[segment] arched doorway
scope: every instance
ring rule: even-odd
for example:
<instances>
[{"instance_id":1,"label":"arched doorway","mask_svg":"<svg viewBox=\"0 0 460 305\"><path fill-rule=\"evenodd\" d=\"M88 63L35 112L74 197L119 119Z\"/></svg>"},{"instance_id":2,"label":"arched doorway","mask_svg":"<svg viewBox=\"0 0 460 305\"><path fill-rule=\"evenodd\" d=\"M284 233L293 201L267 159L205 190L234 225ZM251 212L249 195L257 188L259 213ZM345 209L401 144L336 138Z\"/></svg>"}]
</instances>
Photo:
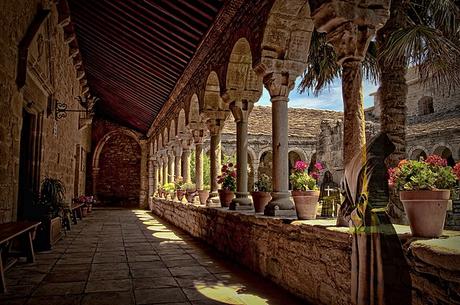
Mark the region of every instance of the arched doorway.
<instances>
[{"instance_id":1,"label":"arched doorway","mask_svg":"<svg viewBox=\"0 0 460 305\"><path fill-rule=\"evenodd\" d=\"M94 189L100 204L107 206L126 207L139 207L140 181L141 157L141 148L136 137L128 133L116 131L108 134L101 140L96 148L93 163L93 169L98 169L97 179L95 179Z\"/></svg>"},{"instance_id":2,"label":"arched doorway","mask_svg":"<svg viewBox=\"0 0 460 305\"><path fill-rule=\"evenodd\" d=\"M450 166L455 166L455 160L453 159L452 152L450 149L444 146L439 146L434 150L434 154L438 155L447 160L447 164Z\"/></svg>"},{"instance_id":3,"label":"arched doorway","mask_svg":"<svg viewBox=\"0 0 460 305\"><path fill-rule=\"evenodd\" d=\"M270 177L272 177L272 154L271 150L269 151L267 151L263 152L260 158L259 168L258 171L258 175L259 177L264 174L265 174Z\"/></svg>"},{"instance_id":4,"label":"arched doorway","mask_svg":"<svg viewBox=\"0 0 460 305\"><path fill-rule=\"evenodd\" d=\"M411 160L417 160L419 161L423 159L426 159L427 155L425 151L421 149L417 149L413 151L410 157Z\"/></svg>"}]
</instances>

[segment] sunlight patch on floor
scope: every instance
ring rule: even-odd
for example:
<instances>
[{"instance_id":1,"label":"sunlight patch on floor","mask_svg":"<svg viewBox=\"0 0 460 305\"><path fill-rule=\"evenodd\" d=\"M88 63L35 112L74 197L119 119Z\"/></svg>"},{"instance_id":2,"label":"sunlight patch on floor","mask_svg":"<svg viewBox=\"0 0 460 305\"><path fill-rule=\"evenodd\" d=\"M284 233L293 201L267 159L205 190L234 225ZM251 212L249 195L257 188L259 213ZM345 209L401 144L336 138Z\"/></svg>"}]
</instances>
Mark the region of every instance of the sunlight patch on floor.
<instances>
[{"instance_id":1,"label":"sunlight patch on floor","mask_svg":"<svg viewBox=\"0 0 460 305\"><path fill-rule=\"evenodd\" d=\"M242 291L244 286L238 285L231 285L225 286L221 284L215 285L207 285L203 283L195 283L195 289L207 298L224 304L235 305L245 304L258 305L269 305L268 300L253 294L247 294Z\"/></svg>"}]
</instances>

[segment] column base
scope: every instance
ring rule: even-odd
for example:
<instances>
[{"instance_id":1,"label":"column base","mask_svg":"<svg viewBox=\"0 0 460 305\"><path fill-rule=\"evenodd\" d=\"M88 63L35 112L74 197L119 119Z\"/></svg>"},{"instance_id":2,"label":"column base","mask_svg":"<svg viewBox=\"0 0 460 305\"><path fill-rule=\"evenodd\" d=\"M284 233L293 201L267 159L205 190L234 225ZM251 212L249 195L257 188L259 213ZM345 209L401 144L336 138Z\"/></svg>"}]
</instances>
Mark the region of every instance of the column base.
<instances>
[{"instance_id":1,"label":"column base","mask_svg":"<svg viewBox=\"0 0 460 305\"><path fill-rule=\"evenodd\" d=\"M247 196L249 196L249 192L236 192L236 196L232 201L229 206L229 210L254 210L254 208L251 199Z\"/></svg>"},{"instance_id":2,"label":"column base","mask_svg":"<svg viewBox=\"0 0 460 305\"><path fill-rule=\"evenodd\" d=\"M206 202L206 206L209 207L221 207L221 205L218 192L210 192L209 196Z\"/></svg>"},{"instance_id":3,"label":"column base","mask_svg":"<svg viewBox=\"0 0 460 305\"><path fill-rule=\"evenodd\" d=\"M294 204L292 200L289 192L271 192L272 199L267 205L264 210L264 216L274 216L293 217L297 216Z\"/></svg>"}]
</instances>

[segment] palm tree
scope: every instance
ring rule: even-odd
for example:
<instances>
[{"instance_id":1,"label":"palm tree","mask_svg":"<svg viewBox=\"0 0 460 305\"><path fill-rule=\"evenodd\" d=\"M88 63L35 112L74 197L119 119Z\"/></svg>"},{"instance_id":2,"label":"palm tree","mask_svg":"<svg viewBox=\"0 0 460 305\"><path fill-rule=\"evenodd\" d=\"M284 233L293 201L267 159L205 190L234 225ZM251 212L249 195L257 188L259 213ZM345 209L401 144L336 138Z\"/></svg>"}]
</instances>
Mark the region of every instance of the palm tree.
<instances>
[{"instance_id":1,"label":"palm tree","mask_svg":"<svg viewBox=\"0 0 460 305\"><path fill-rule=\"evenodd\" d=\"M401 1L391 1L390 17L385 26L378 31L375 41L371 41L364 61L362 66L365 77L372 80L379 80L380 86L378 93L380 98L381 114L381 130L387 133L389 137L396 147L395 151L387 160L387 166L394 166L405 157L406 144L405 135L406 105L407 87L405 77L408 67L412 66L417 70L421 82L427 87L441 91L446 88L443 94L460 85L460 33L457 21L459 14L458 6L454 0L403 0ZM334 49L328 45L324 34L315 33L312 38L308 65L299 88L300 92L311 91L316 95L336 78L342 76L342 82L347 82L345 71L337 64ZM390 204L390 210L397 219L401 214L402 209L397 200L394 204ZM362 134L355 134L354 137L362 137ZM345 117L347 111L345 106Z\"/></svg>"}]
</instances>

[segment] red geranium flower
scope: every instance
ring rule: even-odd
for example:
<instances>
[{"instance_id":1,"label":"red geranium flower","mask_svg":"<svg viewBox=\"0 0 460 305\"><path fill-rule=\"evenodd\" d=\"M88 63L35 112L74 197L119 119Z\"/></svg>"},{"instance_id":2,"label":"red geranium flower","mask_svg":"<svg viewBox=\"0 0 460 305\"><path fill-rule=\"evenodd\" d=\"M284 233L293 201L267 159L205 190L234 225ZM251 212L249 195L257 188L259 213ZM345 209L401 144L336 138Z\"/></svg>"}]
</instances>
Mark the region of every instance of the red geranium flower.
<instances>
[{"instance_id":1,"label":"red geranium flower","mask_svg":"<svg viewBox=\"0 0 460 305\"><path fill-rule=\"evenodd\" d=\"M458 162L454 167L453 169L454 173L459 181L460 179L460 162Z\"/></svg>"},{"instance_id":2,"label":"red geranium flower","mask_svg":"<svg viewBox=\"0 0 460 305\"><path fill-rule=\"evenodd\" d=\"M443 167L447 166L447 160L437 155L430 155L425 159L425 163L426 163L433 166L439 166Z\"/></svg>"}]
</instances>

